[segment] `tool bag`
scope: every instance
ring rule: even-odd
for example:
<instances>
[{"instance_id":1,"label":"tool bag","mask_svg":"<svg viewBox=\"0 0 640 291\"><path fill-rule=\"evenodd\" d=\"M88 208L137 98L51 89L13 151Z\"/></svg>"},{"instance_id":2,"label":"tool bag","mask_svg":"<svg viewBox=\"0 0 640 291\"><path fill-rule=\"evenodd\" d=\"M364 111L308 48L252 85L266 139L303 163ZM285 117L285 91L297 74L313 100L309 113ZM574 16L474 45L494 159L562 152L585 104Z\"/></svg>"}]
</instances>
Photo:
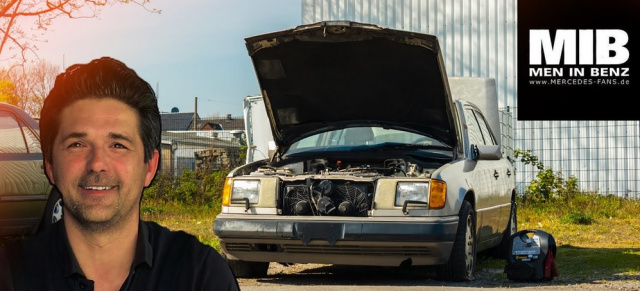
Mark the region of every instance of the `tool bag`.
<instances>
[{"instance_id":1,"label":"tool bag","mask_svg":"<svg viewBox=\"0 0 640 291\"><path fill-rule=\"evenodd\" d=\"M509 240L509 249L507 255L507 260L504 272L506 273L509 280L520 281L549 281L558 275L558 270L555 263L556 249L555 241L552 235L544 231L536 229L526 229L518 232L512 235Z\"/></svg>"}]
</instances>

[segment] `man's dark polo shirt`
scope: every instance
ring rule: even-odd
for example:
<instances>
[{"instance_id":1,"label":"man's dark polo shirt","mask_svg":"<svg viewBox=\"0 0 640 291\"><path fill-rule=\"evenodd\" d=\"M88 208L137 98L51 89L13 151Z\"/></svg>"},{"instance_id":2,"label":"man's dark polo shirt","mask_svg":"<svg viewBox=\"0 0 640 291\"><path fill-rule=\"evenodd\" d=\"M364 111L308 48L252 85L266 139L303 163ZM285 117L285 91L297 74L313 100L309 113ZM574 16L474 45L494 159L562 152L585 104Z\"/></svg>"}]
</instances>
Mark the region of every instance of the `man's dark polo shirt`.
<instances>
[{"instance_id":1,"label":"man's dark polo shirt","mask_svg":"<svg viewBox=\"0 0 640 291\"><path fill-rule=\"evenodd\" d=\"M239 290L239 286L228 265L215 249L201 243L193 236L182 231L172 231L154 222L141 221L135 255L130 274L119 290ZM63 223L57 223L43 233L27 239L21 245L19 241L6 243L6 252L0 249L0 290L51 290L76 290L81 291L94 290L93 281L85 277L71 249L66 236L66 231ZM8 267L7 260L19 263ZM21 274L21 278L15 276Z\"/></svg>"}]
</instances>

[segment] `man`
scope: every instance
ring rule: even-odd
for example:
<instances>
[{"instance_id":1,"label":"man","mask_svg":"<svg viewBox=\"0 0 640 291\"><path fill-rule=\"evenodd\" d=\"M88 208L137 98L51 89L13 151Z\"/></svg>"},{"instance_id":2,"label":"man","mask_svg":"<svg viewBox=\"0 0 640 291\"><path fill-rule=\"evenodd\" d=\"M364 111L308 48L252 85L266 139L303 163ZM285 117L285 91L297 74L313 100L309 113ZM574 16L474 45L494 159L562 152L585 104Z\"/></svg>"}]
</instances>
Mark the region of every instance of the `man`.
<instances>
[{"instance_id":1,"label":"man","mask_svg":"<svg viewBox=\"0 0 640 291\"><path fill-rule=\"evenodd\" d=\"M104 57L87 63L72 66L57 77L53 88L45 100L41 115L40 125L45 171L51 183L57 187L63 199L63 220L40 234L21 242L8 243L6 252L0 251L0 289L15 290L239 290L238 284L225 260L211 247L200 243L195 237L180 231L172 231L153 222L140 220L140 205L143 189L151 184L158 166L161 133L160 118L156 97L151 86L123 63L112 58Z\"/></svg>"}]
</instances>

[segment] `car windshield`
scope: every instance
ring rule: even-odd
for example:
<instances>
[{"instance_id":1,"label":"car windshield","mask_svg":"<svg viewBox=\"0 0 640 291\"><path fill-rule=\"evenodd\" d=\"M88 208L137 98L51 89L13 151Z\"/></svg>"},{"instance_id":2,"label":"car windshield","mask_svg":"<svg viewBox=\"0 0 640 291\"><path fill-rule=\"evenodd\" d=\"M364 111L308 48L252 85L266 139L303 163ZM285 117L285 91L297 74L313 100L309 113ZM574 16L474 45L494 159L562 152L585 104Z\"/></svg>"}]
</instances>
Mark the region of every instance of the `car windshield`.
<instances>
[{"instance_id":1,"label":"car windshield","mask_svg":"<svg viewBox=\"0 0 640 291\"><path fill-rule=\"evenodd\" d=\"M380 127L353 127L325 132L310 136L303 139L292 144L287 153L289 154L320 150L324 151L328 149L337 151L344 150L348 150L354 147L375 147L387 145L400 146L449 147L442 143L430 137L414 133L392 129L387 129Z\"/></svg>"}]
</instances>

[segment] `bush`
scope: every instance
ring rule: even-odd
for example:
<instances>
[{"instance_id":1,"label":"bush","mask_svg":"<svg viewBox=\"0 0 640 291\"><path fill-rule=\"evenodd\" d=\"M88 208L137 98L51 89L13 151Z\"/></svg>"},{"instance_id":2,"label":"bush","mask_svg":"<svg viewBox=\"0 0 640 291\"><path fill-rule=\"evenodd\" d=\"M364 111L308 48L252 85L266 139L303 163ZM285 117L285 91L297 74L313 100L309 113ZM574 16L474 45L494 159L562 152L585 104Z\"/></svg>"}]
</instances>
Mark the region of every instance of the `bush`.
<instances>
[{"instance_id":1,"label":"bush","mask_svg":"<svg viewBox=\"0 0 640 291\"><path fill-rule=\"evenodd\" d=\"M560 200L565 203L571 200L576 193L579 193L577 177L570 176L566 180L561 172L555 172L551 169L546 167L539 161L538 157L534 155L528 150L514 149L514 157L526 165L532 165L538 169L535 180L531 181L530 185L526 187L522 199L523 204L534 204Z\"/></svg>"},{"instance_id":2,"label":"bush","mask_svg":"<svg viewBox=\"0 0 640 291\"><path fill-rule=\"evenodd\" d=\"M185 170L180 176L175 177L169 174L158 174L149 188L145 189L144 194L147 200L152 200L150 204L159 204L172 203L185 206L192 205L203 205L214 208L219 208L224 184L224 179L230 170L222 170L212 171L208 170L198 171Z\"/></svg>"},{"instance_id":3,"label":"bush","mask_svg":"<svg viewBox=\"0 0 640 291\"><path fill-rule=\"evenodd\" d=\"M540 212L540 215L554 215L561 218L562 223L572 224L589 225L597 222L597 219L628 218L628 213L640 213L640 200L631 200L611 194L607 195L596 193L587 193L579 191L577 178L569 176L566 180L561 172L555 172L551 169L544 166L537 157L527 150L516 149L513 155L522 163L536 167L538 171L536 177L519 197L518 205L530 208L535 212Z\"/></svg>"},{"instance_id":4,"label":"bush","mask_svg":"<svg viewBox=\"0 0 640 291\"><path fill-rule=\"evenodd\" d=\"M591 225L594 221L595 219L591 216L581 211L572 211L560 219L564 223L574 224L587 225Z\"/></svg>"}]
</instances>

